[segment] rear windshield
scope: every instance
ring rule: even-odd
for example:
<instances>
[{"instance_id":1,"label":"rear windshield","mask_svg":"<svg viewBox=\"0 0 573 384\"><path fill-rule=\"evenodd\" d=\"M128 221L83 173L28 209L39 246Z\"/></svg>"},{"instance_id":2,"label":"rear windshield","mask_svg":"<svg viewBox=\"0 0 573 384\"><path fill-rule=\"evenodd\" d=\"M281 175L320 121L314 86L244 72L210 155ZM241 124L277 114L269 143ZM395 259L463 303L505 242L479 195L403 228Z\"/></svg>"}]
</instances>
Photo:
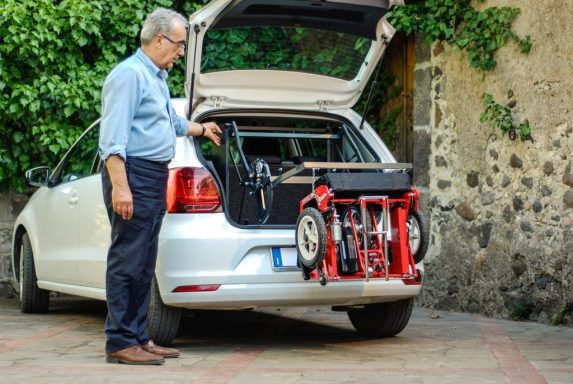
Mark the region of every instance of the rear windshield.
<instances>
[{"instance_id":1,"label":"rear windshield","mask_svg":"<svg viewBox=\"0 0 573 384\"><path fill-rule=\"evenodd\" d=\"M363 63L372 43L369 39L344 33L305 28L289 27L247 27L238 28L207 31L203 45L201 73L234 70L279 70L303 72L328 76L348 80L355 78Z\"/></svg>"}]
</instances>

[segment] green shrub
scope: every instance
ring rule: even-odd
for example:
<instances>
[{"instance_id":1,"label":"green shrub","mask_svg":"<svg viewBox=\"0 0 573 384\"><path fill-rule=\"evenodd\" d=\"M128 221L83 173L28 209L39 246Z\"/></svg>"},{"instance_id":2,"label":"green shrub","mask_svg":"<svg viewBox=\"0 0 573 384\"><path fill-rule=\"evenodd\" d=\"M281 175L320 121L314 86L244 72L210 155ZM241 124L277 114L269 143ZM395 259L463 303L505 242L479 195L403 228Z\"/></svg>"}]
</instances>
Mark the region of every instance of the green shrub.
<instances>
[{"instance_id":1,"label":"green shrub","mask_svg":"<svg viewBox=\"0 0 573 384\"><path fill-rule=\"evenodd\" d=\"M138 45L137 35L145 15L157 6L172 7L172 0L124 0L115 2L103 0L3 0L0 7L0 189L12 187L19 191L24 189L23 172L30 167L42 164L53 165L87 126L99 114L101 88L106 75L113 66L136 49Z\"/></svg>"}]
</instances>

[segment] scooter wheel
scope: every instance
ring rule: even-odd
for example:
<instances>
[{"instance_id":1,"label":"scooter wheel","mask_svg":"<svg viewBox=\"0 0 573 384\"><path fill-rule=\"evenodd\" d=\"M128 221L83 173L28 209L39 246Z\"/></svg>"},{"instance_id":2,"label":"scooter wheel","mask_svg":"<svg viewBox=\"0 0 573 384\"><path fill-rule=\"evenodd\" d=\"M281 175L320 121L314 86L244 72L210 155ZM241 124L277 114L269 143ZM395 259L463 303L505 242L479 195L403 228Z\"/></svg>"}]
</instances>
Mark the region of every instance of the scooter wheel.
<instances>
[{"instance_id":1,"label":"scooter wheel","mask_svg":"<svg viewBox=\"0 0 573 384\"><path fill-rule=\"evenodd\" d=\"M406 225L407 225L408 238L411 250L415 263L418 263L422 261L429 247L429 227L424 215L421 211L415 211L408 217Z\"/></svg>"},{"instance_id":2,"label":"scooter wheel","mask_svg":"<svg viewBox=\"0 0 573 384\"><path fill-rule=\"evenodd\" d=\"M323 216L317 209L309 207L303 210L298 217L296 228L296 241L297 253L300 263L306 267L313 269L322 262L326 254L327 240L327 234L326 225Z\"/></svg>"}]
</instances>

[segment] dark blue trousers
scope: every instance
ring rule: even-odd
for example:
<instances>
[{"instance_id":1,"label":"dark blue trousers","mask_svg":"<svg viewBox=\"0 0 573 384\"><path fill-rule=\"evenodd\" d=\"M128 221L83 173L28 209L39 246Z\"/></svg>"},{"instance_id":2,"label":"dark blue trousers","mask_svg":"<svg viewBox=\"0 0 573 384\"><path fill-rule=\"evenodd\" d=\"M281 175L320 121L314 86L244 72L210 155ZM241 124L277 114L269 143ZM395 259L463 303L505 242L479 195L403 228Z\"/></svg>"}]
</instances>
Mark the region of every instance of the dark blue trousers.
<instances>
[{"instance_id":1,"label":"dark blue trousers","mask_svg":"<svg viewBox=\"0 0 573 384\"><path fill-rule=\"evenodd\" d=\"M138 158L128 157L125 164L128 181L133 198L133 216L131 220L125 220L113 211L111 195L112 185L106 167L103 167L102 178L103 195L111 226L111 244L107 255L106 292L108 315L105 323L106 353L115 352L137 344L144 345L150 340L146 332L151 282L154 275L158 246L158 237L166 208L166 191L168 175L167 163L160 163Z\"/></svg>"}]
</instances>

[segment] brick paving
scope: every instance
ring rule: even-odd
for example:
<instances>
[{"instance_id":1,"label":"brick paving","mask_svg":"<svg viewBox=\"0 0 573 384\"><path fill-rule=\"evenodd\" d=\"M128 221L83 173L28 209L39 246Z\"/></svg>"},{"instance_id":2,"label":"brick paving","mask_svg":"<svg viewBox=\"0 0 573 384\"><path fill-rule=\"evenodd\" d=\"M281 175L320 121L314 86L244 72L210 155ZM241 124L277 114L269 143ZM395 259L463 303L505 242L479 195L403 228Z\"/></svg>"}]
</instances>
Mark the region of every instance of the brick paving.
<instances>
[{"instance_id":1,"label":"brick paving","mask_svg":"<svg viewBox=\"0 0 573 384\"><path fill-rule=\"evenodd\" d=\"M183 320L180 332L173 345L181 350L181 358L167 360L164 366L130 366L105 363L103 327L105 303L70 297L52 299L50 313L39 315L20 314L17 299L0 299L0 384L135 383L251 384L408 383L573 383L573 329L526 322L512 322L468 314L438 311L439 318L433 320L426 308L416 308L409 325L399 336L387 339L366 339L356 334L344 313L333 312L328 308L274 308L250 311L204 311L189 313Z\"/></svg>"}]
</instances>

